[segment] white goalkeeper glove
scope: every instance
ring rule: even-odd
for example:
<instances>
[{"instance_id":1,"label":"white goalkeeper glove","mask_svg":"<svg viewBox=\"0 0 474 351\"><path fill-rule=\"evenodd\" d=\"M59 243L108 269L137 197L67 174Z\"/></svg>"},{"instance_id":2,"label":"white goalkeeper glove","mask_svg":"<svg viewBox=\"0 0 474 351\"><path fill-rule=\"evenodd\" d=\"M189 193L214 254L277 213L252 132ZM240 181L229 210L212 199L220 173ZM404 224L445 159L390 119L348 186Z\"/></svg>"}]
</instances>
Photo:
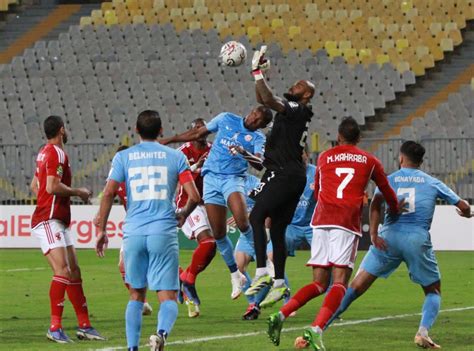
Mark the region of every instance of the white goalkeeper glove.
<instances>
[{"instance_id":1,"label":"white goalkeeper glove","mask_svg":"<svg viewBox=\"0 0 474 351\"><path fill-rule=\"evenodd\" d=\"M252 60L252 75L254 76L255 80L263 79L263 71L269 69L270 65L270 60L265 57L267 47L268 46L265 45L261 46L260 50L255 51Z\"/></svg>"}]
</instances>

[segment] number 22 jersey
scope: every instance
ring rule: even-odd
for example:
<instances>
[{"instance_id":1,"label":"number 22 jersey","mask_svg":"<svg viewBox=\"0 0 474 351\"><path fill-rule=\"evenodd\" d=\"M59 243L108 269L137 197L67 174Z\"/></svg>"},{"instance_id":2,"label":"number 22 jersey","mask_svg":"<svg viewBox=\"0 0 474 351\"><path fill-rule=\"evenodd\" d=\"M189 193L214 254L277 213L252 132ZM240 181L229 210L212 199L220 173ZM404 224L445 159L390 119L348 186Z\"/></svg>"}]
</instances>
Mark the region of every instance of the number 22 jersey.
<instances>
[{"instance_id":1,"label":"number 22 jersey","mask_svg":"<svg viewBox=\"0 0 474 351\"><path fill-rule=\"evenodd\" d=\"M358 148L354 145L341 145L328 150L319 155L315 179L315 196L317 203L312 220L312 226L316 228L342 228L357 235L361 235L361 221L364 193L369 181L373 180L382 192L391 210L395 213L398 207L396 194L390 186L382 165L376 157Z\"/></svg>"},{"instance_id":2,"label":"number 22 jersey","mask_svg":"<svg viewBox=\"0 0 474 351\"><path fill-rule=\"evenodd\" d=\"M189 169L187 160L183 153L155 142L143 142L116 154L112 162L112 167L108 178L119 183L125 182L125 186L127 193L127 212L123 229L124 236L135 235L176 235L176 228L177 222L175 218L174 197L176 187L178 183L183 184L193 180L192 175Z\"/></svg>"}]
</instances>

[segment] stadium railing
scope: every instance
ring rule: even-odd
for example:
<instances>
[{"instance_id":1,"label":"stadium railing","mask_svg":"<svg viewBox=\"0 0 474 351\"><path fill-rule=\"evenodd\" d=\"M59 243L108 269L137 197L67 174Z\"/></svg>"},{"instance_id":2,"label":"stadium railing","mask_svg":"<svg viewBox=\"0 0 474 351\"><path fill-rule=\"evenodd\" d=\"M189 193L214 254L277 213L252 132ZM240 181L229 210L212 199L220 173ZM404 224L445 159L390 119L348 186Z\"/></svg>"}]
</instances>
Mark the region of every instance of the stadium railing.
<instances>
[{"instance_id":1,"label":"stadium railing","mask_svg":"<svg viewBox=\"0 0 474 351\"><path fill-rule=\"evenodd\" d=\"M419 140L426 149L425 161L421 169L438 178L454 189L461 197L474 200L474 138L424 138ZM35 161L37 150L28 145L8 144L10 145L0 145L0 204L33 204L35 200L29 189L30 183L34 173ZM67 143L66 148L72 169L74 186L85 186L92 189L95 198L99 195L105 184L111 161L118 145L111 143ZM404 139L364 139L359 146L364 149L370 150L374 144L378 146L372 151L381 161L387 173L392 173L398 169L398 150ZM369 188L370 195L374 188ZM79 204L79 200L73 202Z\"/></svg>"}]
</instances>

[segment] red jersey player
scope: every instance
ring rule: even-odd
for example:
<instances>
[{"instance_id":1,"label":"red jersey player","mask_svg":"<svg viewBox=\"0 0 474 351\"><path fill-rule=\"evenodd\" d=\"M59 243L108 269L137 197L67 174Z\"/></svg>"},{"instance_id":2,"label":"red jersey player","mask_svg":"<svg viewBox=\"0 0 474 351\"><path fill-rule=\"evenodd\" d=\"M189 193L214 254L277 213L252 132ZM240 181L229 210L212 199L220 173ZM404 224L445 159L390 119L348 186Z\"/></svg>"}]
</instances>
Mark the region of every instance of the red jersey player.
<instances>
[{"instance_id":1,"label":"red jersey player","mask_svg":"<svg viewBox=\"0 0 474 351\"><path fill-rule=\"evenodd\" d=\"M322 340L322 332L331 316L337 309L344 296L347 284L354 266L358 243L361 232L361 221L364 193L369 181L373 180L382 192L392 213L398 213L399 206L395 192L390 186L382 165L377 158L356 146L360 139L360 130L356 121L351 116L343 119L338 128L338 145L320 154L316 171L314 192L317 203L312 219L313 235L311 246L311 258L306 265L313 266L313 283L301 288L280 311L269 316L269 337L278 346L280 339L280 333L284 319L312 299L327 291L332 273L332 286L325 298L322 306L311 327L304 331L305 346L310 346L315 350L325 350Z\"/></svg>"},{"instance_id":2,"label":"red jersey player","mask_svg":"<svg viewBox=\"0 0 474 351\"><path fill-rule=\"evenodd\" d=\"M196 276L207 267L214 257L216 252L216 245L215 240L211 232L205 207L199 204L194 211L190 214L181 228L186 237L191 240L196 240L198 245L193 254L190 265L180 275L180 279L188 308L188 313L189 317L193 318L198 316L200 312L199 308L200 302L195 286ZM195 183L202 198L203 195L203 178L201 174L201 169L208 154L211 148L212 144L207 141L207 135L195 141L185 143L178 149L186 155L189 162ZM176 199L176 204L178 211L186 205L187 201L187 194L180 186ZM191 128L197 128L205 126L205 122L201 117L192 122Z\"/></svg>"},{"instance_id":3,"label":"red jersey player","mask_svg":"<svg viewBox=\"0 0 474 351\"><path fill-rule=\"evenodd\" d=\"M87 203L92 193L87 188L71 188L72 176L68 157L63 149L67 139L67 135L62 118L55 116L49 116L44 122L44 129L47 139L47 144L41 148L36 160L36 170L31 185L31 189L37 196L37 205L32 217L31 228L32 233L40 240L41 248L54 273L49 292L51 311L51 323L46 336L50 340L60 343L72 342L67 335L63 332L61 323L65 297L66 292L75 310L79 324L76 334L79 339L106 340L90 324L87 305L82 286L81 274L78 264L75 250L69 228L71 216L70 207L70 196L77 196Z\"/></svg>"}]
</instances>

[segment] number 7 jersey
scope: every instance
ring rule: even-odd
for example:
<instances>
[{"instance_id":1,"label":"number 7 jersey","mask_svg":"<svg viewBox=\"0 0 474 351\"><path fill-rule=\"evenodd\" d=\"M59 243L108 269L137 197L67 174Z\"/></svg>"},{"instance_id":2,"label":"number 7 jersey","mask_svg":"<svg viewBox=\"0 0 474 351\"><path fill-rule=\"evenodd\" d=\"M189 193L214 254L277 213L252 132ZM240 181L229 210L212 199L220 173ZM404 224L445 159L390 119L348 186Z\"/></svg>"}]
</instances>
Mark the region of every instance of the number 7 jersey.
<instances>
[{"instance_id":1,"label":"number 7 jersey","mask_svg":"<svg viewBox=\"0 0 474 351\"><path fill-rule=\"evenodd\" d=\"M183 184L193 180L192 175L189 169L187 160L183 153L155 142L143 142L116 154L112 162L112 167L108 178L119 183L125 182L125 187L127 191L127 212L124 227L124 236L137 235L176 235L176 228L177 222L175 218L174 195L178 183Z\"/></svg>"},{"instance_id":2,"label":"number 7 jersey","mask_svg":"<svg viewBox=\"0 0 474 351\"><path fill-rule=\"evenodd\" d=\"M341 145L328 150L319 155L315 179L315 196L317 203L312 219L312 226L316 228L340 228L361 236L361 221L364 193L369 181L373 180L381 190L391 210L396 212L398 205L396 194L390 186L382 165L376 157L352 145Z\"/></svg>"}]
</instances>

